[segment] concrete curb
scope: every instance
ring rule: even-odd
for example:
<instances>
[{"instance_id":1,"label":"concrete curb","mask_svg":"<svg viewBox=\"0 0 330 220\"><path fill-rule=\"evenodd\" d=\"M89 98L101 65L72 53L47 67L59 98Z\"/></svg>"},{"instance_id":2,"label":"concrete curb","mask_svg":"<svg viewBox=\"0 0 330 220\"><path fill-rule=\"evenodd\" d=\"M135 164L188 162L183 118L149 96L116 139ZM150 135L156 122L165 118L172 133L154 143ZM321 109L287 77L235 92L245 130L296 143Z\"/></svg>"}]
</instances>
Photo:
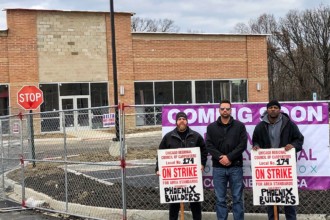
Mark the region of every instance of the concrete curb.
<instances>
[{"instance_id":1,"label":"concrete curb","mask_svg":"<svg viewBox=\"0 0 330 220\"><path fill-rule=\"evenodd\" d=\"M25 196L26 200L29 199L40 200L46 203L50 207L47 207L46 210L59 211L57 212L81 216L94 219L118 219L123 219L123 210L121 209L107 208L91 206L82 205L74 203L68 203L66 208L66 203L61 201L55 200L45 194L37 192L29 188L25 188ZM138 220L142 219L147 220L168 220L168 210L139 210L127 209L127 219L132 220ZM16 182L6 178L6 174L11 171L4 174L6 186L11 186L13 190L8 196L11 199L21 204L22 198L22 187ZM330 220L330 217L324 214L316 214L310 215L302 214L298 214L297 219L304 220ZM267 215L258 213L245 213L245 220L262 220L267 219ZM216 219L216 212L202 212L203 219ZM190 211L185 211L185 220L191 220L192 216ZM233 220L232 213L229 213L228 220ZM285 216L281 214L279 218L284 220ZM34 208L38 209L38 207L31 207L29 208ZM40 209L46 209L44 208L39 206Z\"/></svg>"}]
</instances>

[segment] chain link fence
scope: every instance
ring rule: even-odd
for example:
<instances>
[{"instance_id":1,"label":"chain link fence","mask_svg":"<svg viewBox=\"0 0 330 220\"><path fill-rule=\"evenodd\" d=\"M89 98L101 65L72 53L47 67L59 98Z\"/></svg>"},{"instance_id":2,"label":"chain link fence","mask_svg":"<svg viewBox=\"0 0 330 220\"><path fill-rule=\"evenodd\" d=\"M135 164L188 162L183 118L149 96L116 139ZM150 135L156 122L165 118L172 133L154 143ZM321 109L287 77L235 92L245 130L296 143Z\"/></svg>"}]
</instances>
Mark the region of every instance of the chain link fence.
<instances>
[{"instance_id":1,"label":"chain link fence","mask_svg":"<svg viewBox=\"0 0 330 220\"><path fill-rule=\"evenodd\" d=\"M168 205L160 203L158 178L155 174L155 162L157 155L157 150L162 137L161 126L161 106L121 106L118 110L117 126L115 115L116 107L110 107L38 113L29 113L1 118L1 170L2 174L0 183L1 199L8 200L22 201L23 205L44 210L97 219L161 219L168 214ZM330 214L329 200L330 196L329 191L305 191L299 191L300 201L298 208L298 214ZM267 213L264 206L253 206L251 189L244 189L245 213ZM215 201L214 190L205 188L204 193L205 200L202 204L203 214L214 213ZM228 194L228 205L231 212L232 203ZM185 210L189 210L189 204L185 204Z\"/></svg>"}]
</instances>

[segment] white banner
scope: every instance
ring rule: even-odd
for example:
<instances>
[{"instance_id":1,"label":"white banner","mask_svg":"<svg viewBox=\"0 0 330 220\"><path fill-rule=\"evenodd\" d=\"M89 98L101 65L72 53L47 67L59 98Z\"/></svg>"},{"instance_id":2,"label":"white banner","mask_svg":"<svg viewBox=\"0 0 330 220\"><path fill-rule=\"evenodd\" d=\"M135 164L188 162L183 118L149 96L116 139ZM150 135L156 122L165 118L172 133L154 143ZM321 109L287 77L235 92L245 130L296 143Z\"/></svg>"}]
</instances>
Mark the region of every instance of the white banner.
<instances>
[{"instance_id":1,"label":"white banner","mask_svg":"<svg viewBox=\"0 0 330 220\"><path fill-rule=\"evenodd\" d=\"M203 186L201 166L200 160L201 162L200 147L194 147L192 148L184 148L172 149L158 150L158 159L160 178L159 176L160 198L160 202L163 203L194 202L204 201Z\"/></svg>"},{"instance_id":2,"label":"white banner","mask_svg":"<svg viewBox=\"0 0 330 220\"><path fill-rule=\"evenodd\" d=\"M282 148L275 149L260 149L256 151L252 150L251 153L252 180L253 188L253 205L282 205L287 206L299 204L298 188L297 183L296 160L295 150L286 151Z\"/></svg>"}]
</instances>

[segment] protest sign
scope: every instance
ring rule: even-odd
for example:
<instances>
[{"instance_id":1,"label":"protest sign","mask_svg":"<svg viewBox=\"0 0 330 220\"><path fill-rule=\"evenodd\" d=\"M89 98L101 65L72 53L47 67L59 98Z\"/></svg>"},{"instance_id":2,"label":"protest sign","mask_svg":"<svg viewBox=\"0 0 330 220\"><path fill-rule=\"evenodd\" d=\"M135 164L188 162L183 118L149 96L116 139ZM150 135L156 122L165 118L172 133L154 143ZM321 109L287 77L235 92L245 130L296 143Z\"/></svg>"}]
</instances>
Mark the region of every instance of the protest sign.
<instances>
[{"instance_id":1,"label":"protest sign","mask_svg":"<svg viewBox=\"0 0 330 220\"><path fill-rule=\"evenodd\" d=\"M114 127L115 125L115 113L111 113L107 114L103 114L102 118L103 126L104 127Z\"/></svg>"},{"instance_id":2,"label":"protest sign","mask_svg":"<svg viewBox=\"0 0 330 220\"><path fill-rule=\"evenodd\" d=\"M158 159L160 178L159 176L160 194L160 202L163 203L194 202L199 202L204 200L203 187L201 167L201 162L200 147L194 147L192 148L188 148L168 149L158 150Z\"/></svg>"},{"instance_id":3,"label":"protest sign","mask_svg":"<svg viewBox=\"0 0 330 220\"><path fill-rule=\"evenodd\" d=\"M271 149L266 149L252 150L251 153L252 180L253 188L253 205L298 205L299 201L297 181L296 163L295 148L287 151L283 148L273 148Z\"/></svg>"}]
</instances>

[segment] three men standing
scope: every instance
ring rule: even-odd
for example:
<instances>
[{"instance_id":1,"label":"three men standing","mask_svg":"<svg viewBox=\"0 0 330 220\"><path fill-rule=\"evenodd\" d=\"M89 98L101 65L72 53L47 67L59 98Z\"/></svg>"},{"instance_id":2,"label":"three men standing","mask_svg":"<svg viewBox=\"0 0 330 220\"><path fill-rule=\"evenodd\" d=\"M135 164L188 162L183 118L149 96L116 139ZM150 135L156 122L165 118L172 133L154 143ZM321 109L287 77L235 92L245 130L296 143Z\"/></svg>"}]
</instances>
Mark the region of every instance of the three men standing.
<instances>
[{"instance_id":1,"label":"three men standing","mask_svg":"<svg viewBox=\"0 0 330 220\"><path fill-rule=\"evenodd\" d=\"M207 156L207 152L211 154L213 166L213 180L216 198L216 212L218 220L227 220L228 216L227 199L227 188L228 182L231 191L233 203L233 208L232 208L234 220L244 220L244 214L243 191L244 186L243 181L243 153L247 147L247 132L244 124L234 119L231 115L231 103L227 100L220 101L220 115L216 121L207 126L206 141L206 148L202 136L189 128L186 114L180 111L176 116L176 128L165 135L160 144L159 148L164 149L188 147L200 147L201 153L201 163L204 168ZM304 138L297 126L286 114L280 112L281 106L278 101L274 100L267 103L267 110L262 117L262 121L255 127L252 138L253 150L257 150L260 148L278 148L282 147L287 151L293 148L298 152L302 149ZM201 206L199 202L190 204L194 220L201 220ZM287 220L296 220L296 211L295 206L285 206L285 215ZM178 219L179 205L177 202L170 204L170 220ZM274 214L273 207L271 205L268 209L268 216L269 220L274 220ZM158 164L156 170L158 175Z\"/></svg>"}]
</instances>

